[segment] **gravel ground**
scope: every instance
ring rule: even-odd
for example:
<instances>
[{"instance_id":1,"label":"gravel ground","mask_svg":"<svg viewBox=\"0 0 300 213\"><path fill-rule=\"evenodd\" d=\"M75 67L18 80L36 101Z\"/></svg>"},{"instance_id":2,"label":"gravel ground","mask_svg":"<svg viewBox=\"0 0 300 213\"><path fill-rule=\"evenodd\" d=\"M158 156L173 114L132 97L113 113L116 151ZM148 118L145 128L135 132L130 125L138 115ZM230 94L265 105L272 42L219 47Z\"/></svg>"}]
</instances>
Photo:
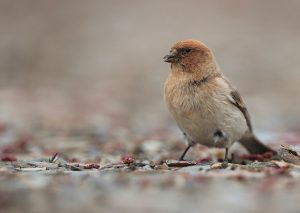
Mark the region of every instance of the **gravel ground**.
<instances>
[{"instance_id":1,"label":"gravel ground","mask_svg":"<svg viewBox=\"0 0 300 213\"><path fill-rule=\"evenodd\" d=\"M63 137L53 136L23 135L8 127L2 129L1 136L2 141L16 140L1 147L0 180L0 197L1 209L5 212L110 212L180 212L184 211L195 212L204 211L249 212L297 212L299 205L297 201L298 197L300 170L300 158L297 153L297 146L286 146L279 148L281 156L273 156L270 152L263 155L248 155L238 147L232 148L233 159L228 163L223 163L223 150L215 149L210 149L200 146L195 147L187 157L190 161L175 161L184 147L180 140L167 141L150 139L154 136L148 136L131 142L131 147L120 141L109 143L106 141L115 140L116 136L109 136L103 141L104 135L98 137L87 135L78 137L78 133L71 132ZM276 149L285 141L292 143L300 142L300 137L293 134L273 137L269 145ZM165 138L172 138L172 132Z\"/></svg>"}]
</instances>

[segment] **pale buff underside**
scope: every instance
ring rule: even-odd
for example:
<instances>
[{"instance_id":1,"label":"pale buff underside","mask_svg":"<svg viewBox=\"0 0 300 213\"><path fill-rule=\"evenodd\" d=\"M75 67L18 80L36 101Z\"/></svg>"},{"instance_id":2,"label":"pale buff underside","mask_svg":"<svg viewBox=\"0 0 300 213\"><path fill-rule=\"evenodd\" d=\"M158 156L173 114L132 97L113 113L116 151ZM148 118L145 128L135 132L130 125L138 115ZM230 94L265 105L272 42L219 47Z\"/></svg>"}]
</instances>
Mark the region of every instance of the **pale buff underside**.
<instances>
[{"instance_id":1,"label":"pale buff underside","mask_svg":"<svg viewBox=\"0 0 300 213\"><path fill-rule=\"evenodd\" d=\"M189 79L174 77L171 72L165 84L165 100L170 111L177 123L179 127L186 134L189 143L197 143L211 147L215 146L222 147L229 147L234 142L242 138L242 137L248 129L244 115L240 110L229 101L231 88L228 84L222 77L218 77L210 81L198 86L192 86L189 83ZM228 141L225 145L215 144L214 135L217 129L221 130L226 136Z\"/></svg>"}]
</instances>

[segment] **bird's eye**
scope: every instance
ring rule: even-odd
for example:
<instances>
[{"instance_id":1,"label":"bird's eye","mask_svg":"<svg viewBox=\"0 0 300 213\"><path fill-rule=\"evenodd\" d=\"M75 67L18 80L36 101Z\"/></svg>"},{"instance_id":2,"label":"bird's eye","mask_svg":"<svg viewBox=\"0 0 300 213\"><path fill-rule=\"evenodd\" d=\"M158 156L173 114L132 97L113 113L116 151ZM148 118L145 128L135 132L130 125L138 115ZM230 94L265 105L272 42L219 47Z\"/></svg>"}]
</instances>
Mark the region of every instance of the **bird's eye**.
<instances>
[{"instance_id":1,"label":"bird's eye","mask_svg":"<svg viewBox=\"0 0 300 213\"><path fill-rule=\"evenodd\" d=\"M191 49L190 48L187 48L183 49L183 52L186 53L190 53L191 51Z\"/></svg>"}]
</instances>

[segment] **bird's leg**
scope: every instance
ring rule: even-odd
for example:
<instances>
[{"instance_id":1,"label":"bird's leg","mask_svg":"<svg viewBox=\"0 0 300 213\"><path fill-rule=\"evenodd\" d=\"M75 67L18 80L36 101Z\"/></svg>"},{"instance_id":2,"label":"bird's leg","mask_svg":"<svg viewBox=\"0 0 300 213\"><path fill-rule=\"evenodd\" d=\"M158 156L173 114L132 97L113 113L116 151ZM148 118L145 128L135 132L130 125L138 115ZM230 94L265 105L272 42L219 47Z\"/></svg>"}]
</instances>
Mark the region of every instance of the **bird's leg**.
<instances>
[{"instance_id":1,"label":"bird's leg","mask_svg":"<svg viewBox=\"0 0 300 213\"><path fill-rule=\"evenodd\" d=\"M184 158L189 149L194 145L190 144L189 144L184 151L181 156L180 155L179 161L184 161Z\"/></svg>"},{"instance_id":2,"label":"bird's leg","mask_svg":"<svg viewBox=\"0 0 300 213\"><path fill-rule=\"evenodd\" d=\"M214 137L215 143L221 142L225 143L227 142L227 138L223 132L219 130L218 130L214 133ZM179 159L179 161L184 161L184 158L189 149L194 145L194 142L190 143L189 144L186 148L182 154ZM227 147L225 147L225 153L224 162L227 163L228 163L228 154L229 148ZM185 138L187 137L186 133L183 133Z\"/></svg>"},{"instance_id":3,"label":"bird's leg","mask_svg":"<svg viewBox=\"0 0 300 213\"><path fill-rule=\"evenodd\" d=\"M224 162L228 162L228 152L229 148L227 146L225 149L225 153Z\"/></svg>"},{"instance_id":4,"label":"bird's leg","mask_svg":"<svg viewBox=\"0 0 300 213\"><path fill-rule=\"evenodd\" d=\"M192 142L190 143L186 133L184 131L183 133L185 140L189 141L188 142L188 145L182 154L179 159L179 161L184 161L184 158L189 149L196 143Z\"/></svg>"},{"instance_id":5,"label":"bird's leg","mask_svg":"<svg viewBox=\"0 0 300 213\"><path fill-rule=\"evenodd\" d=\"M224 163L228 163L228 152L229 148L227 146L226 148L228 140L228 139L225 133L222 131L218 129L217 129L215 133L214 132L214 136L213 139L214 137L215 146L225 146L225 153L224 159Z\"/></svg>"}]
</instances>

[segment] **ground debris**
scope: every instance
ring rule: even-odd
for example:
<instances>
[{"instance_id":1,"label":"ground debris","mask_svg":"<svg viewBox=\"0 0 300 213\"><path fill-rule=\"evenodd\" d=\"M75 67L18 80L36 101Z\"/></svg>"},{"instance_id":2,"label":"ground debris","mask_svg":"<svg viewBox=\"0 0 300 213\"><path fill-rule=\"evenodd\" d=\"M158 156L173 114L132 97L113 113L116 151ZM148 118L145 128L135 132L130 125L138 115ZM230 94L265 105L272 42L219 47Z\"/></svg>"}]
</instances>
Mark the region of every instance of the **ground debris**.
<instances>
[{"instance_id":1,"label":"ground debris","mask_svg":"<svg viewBox=\"0 0 300 213\"><path fill-rule=\"evenodd\" d=\"M254 161L256 162L251 162L248 164L244 165L240 165L240 168L246 170L256 172L260 172L269 167L274 168L279 168L279 166L275 163L270 161L268 162L264 162Z\"/></svg>"},{"instance_id":2,"label":"ground debris","mask_svg":"<svg viewBox=\"0 0 300 213\"><path fill-rule=\"evenodd\" d=\"M55 163L40 161L29 161L26 163L30 166L39 167L44 167L48 169L55 169L59 167L59 165Z\"/></svg>"},{"instance_id":3,"label":"ground debris","mask_svg":"<svg viewBox=\"0 0 300 213\"><path fill-rule=\"evenodd\" d=\"M236 155L227 163L223 163L223 152L216 149L211 149L200 147L191 150L187 158L196 160L179 161L175 160L184 147L181 141L174 141L170 144L166 145L162 139L154 140L143 138L132 142L132 146L125 146L122 142L123 132L120 137L111 139L107 142L90 142L84 138L77 138L73 142L73 138L65 135L57 137L43 141L43 137L31 137L37 139L28 143L14 143L15 147L7 145L3 146L6 151L0 153L3 158L0 162L0 178L3 188L8 184L10 190L20 187L30 190L34 188L59 190L63 193L80 194L82 188L85 198L96 193L97 200L99 195L104 200L112 194L121 192L129 196L133 191L146 190L156 190L160 193L165 193L166 188L177 194L181 189L183 193L191 191L195 195L200 195L199 191L204 190L203 186L209 187L220 183L220 190L224 188L224 184L233 184L233 187L240 186L247 188L248 184L252 186L267 179L266 183L257 187L261 191L274 187L284 187L289 184L294 184L300 177L300 167L290 162L275 160L273 156L267 153L263 155ZM80 186L80 193L74 191L77 187L73 186ZM13 156L5 161L5 156ZM293 150L288 150L294 156ZM282 182L286 179L291 182ZM54 143L52 147L49 142ZM94 197L89 197L92 201Z\"/></svg>"},{"instance_id":4,"label":"ground debris","mask_svg":"<svg viewBox=\"0 0 300 213\"><path fill-rule=\"evenodd\" d=\"M299 151L299 147L297 147L290 145L282 145L280 149L278 151L280 157L283 161L294 164L299 165L300 165L300 158Z\"/></svg>"},{"instance_id":5,"label":"ground debris","mask_svg":"<svg viewBox=\"0 0 300 213\"><path fill-rule=\"evenodd\" d=\"M220 163L222 162L216 162L218 163L214 163L211 165L211 169L224 169L228 167L228 163L226 162L225 162Z\"/></svg>"},{"instance_id":6,"label":"ground debris","mask_svg":"<svg viewBox=\"0 0 300 213\"><path fill-rule=\"evenodd\" d=\"M263 154L244 154L238 157L243 160L259 161L264 161L269 160L273 157L273 153L271 152L267 152Z\"/></svg>"},{"instance_id":7,"label":"ground debris","mask_svg":"<svg viewBox=\"0 0 300 213\"><path fill-rule=\"evenodd\" d=\"M23 172L33 172L44 171L48 169L45 167L29 167L27 168L15 168L15 170Z\"/></svg>"},{"instance_id":8,"label":"ground debris","mask_svg":"<svg viewBox=\"0 0 300 213\"><path fill-rule=\"evenodd\" d=\"M1 157L1 161L17 161L17 159L14 155L8 154L3 155Z\"/></svg>"},{"instance_id":9,"label":"ground debris","mask_svg":"<svg viewBox=\"0 0 300 213\"><path fill-rule=\"evenodd\" d=\"M166 160L165 163L168 167L183 167L192 166L197 164L197 162L191 161L186 161L170 160Z\"/></svg>"},{"instance_id":10,"label":"ground debris","mask_svg":"<svg viewBox=\"0 0 300 213\"><path fill-rule=\"evenodd\" d=\"M133 155L126 155L122 157L122 162L125 164L131 164L135 162L135 159Z\"/></svg>"}]
</instances>

